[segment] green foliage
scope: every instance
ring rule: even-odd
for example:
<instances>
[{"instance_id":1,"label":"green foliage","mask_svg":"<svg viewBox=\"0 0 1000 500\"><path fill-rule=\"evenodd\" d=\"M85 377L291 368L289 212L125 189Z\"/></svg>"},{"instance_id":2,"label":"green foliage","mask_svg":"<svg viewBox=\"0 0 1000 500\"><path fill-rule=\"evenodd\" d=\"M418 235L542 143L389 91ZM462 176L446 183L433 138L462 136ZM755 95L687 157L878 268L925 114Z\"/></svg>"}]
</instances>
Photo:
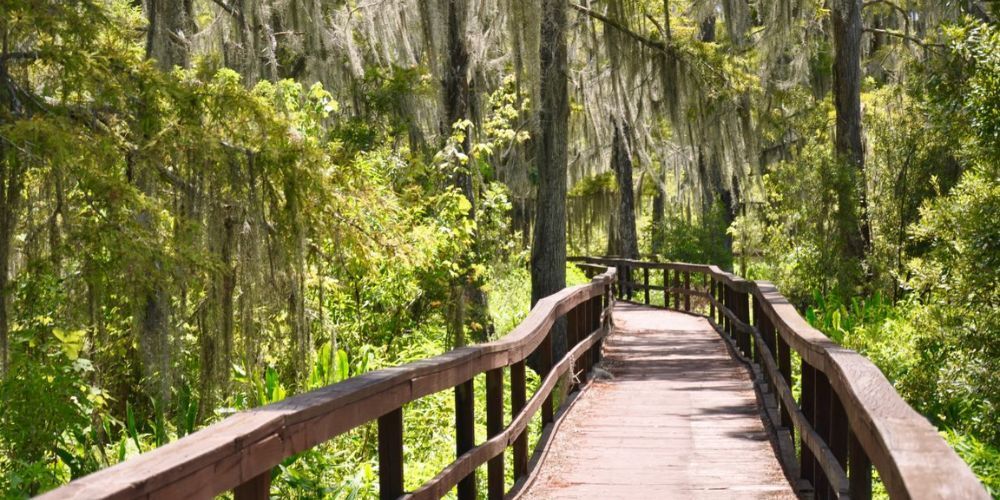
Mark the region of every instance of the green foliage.
<instances>
[{"instance_id":1,"label":"green foliage","mask_svg":"<svg viewBox=\"0 0 1000 500\"><path fill-rule=\"evenodd\" d=\"M67 331L57 325L48 308L65 300L60 284L48 276L39 274L35 279L22 282L16 291L18 300L30 305L19 311L12 329L12 351L16 352L10 368L13 375L0 380L0 448L11 459L9 474L0 474L0 491L9 491L18 495L33 494L94 470L107 461L92 447L100 443L101 421L90 417L107 412L109 395L93 382L95 371L93 363L82 355L87 332L83 330Z\"/></svg>"},{"instance_id":2,"label":"green foliage","mask_svg":"<svg viewBox=\"0 0 1000 500\"><path fill-rule=\"evenodd\" d=\"M966 173L956 187L946 196L929 201L921 210L921 222L912 229L915 237L929 244L929 252L911 260L908 266L912 276L907 284L924 297L924 309L913 319L922 332L920 350L928 365L922 383L910 389L919 402L928 407L934 407L942 420L995 446L1000 446L1000 432L996 425L995 415L1000 408L1000 390L994 380L1000 368L1000 273L997 269L1000 256L1000 230L996 222L1000 217L1000 184L996 175L981 169L975 169Z\"/></svg>"},{"instance_id":3,"label":"green foliage","mask_svg":"<svg viewBox=\"0 0 1000 500\"><path fill-rule=\"evenodd\" d=\"M598 175L590 176L585 177L573 185L572 189L568 193L568 197L584 197L598 195L612 194L617 192L617 183L613 172L608 171Z\"/></svg>"},{"instance_id":4,"label":"green foliage","mask_svg":"<svg viewBox=\"0 0 1000 500\"><path fill-rule=\"evenodd\" d=\"M947 29L945 34L950 45L952 58L949 62L955 69L951 71L941 71L941 76L931 79L926 85L930 109L940 120L962 120L953 125L964 128L954 129L957 134L968 135L976 139L971 154L986 158L993 163L1000 162L1000 78L1000 30L997 26L976 22L971 22L965 25Z\"/></svg>"},{"instance_id":5,"label":"green foliage","mask_svg":"<svg viewBox=\"0 0 1000 500\"><path fill-rule=\"evenodd\" d=\"M949 430L942 433L949 443L969 465L978 476L989 493L995 498L1000 497L1000 448L986 444L969 435L960 433L953 430Z\"/></svg>"},{"instance_id":6,"label":"green foliage","mask_svg":"<svg viewBox=\"0 0 1000 500\"><path fill-rule=\"evenodd\" d=\"M830 147L824 138L817 138L802 148L795 160L775 165L763 179L766 204L760 209L738 218L734 226L734 241L745 241L764 256L758 272L779 284L783 292L796 303L806 303L815 291L825 293L838 287L846 275L852 275L857 264L842 258L838 251L834 209L836 196L832 179L835 175L836 167Z\"/></svg>"},{"instance_id":7,"label":"green foliage","mask_svg":"<svg viewBox=\"0 0 1000 500\"><path fill-rule=\"evenodd\" d=\"M5 83L0 132L0 166L15 179L28 211L4 213L17 223L12 243L19 271L12 273L10 373L0 383L0 493L16 496L31 495L185 435L226 415L382 367L446 351L443 311L450 284L457 279L486 282L489 266L518 253L510 239L507 191L497 184L484 184L473 215L470 202L450 185L456 169L485 172L488 157L504 143L526 140L526 133L511 131L518 109L508 96L517 86L511 79L500 93L481 142L465 153L451 143L454 156L443 163L393 144L411 125L401 120L409 99L431 87L422 68L369 69L348 117L324 87L285 80L246 86L243 77L230 69L213 70L207 58L192 68L163 74L144 59L143 16L131 1L65 2L30 0L3 5L6 35L26 56L8 61L23 109L10 108ZM365 497L372 493L372 468L351 468L371 457L372 447L348 437L283 464L278 489L294 484L329 485L344 480L346 490ZM162 327L169 337L164 370L150 370L141 314L154 290L167 298ZM163 400L150 388L168 377L172 389ZM331 452L354 444L361 456ZM337 482L322 473L331 460Z\"/></svg>"},{"instance_id":8,"label":"green foliage","mask_svg":"<svg viewBox=\"0 0 1000 500\"><path fill-rule=\"evenodd\" d=\"M732 254L725 241L726 226L725 221L726 209L720 201L712 205L712 209L701 219L692 219L679 211L668 210L659 229L653 227L651 220L647 232L651 238L659 236L662 240L660 244L661 252L660 259L667 261L710 264L724 266L730 266L733 259Z\"/></svg>"},{"instance_id":9,"label":"green foliage","mask_svg":"<svg viewBox=\"0 0 1000 500\"><path fill-rule=\"evenodd\" d=\"M1000 439L996 417L1000 401L995 378L1000 371L999 254L1000 187L997 129L1000 103L997 29L974 22L942 32L948 49L925 60L911 62L911 71L919 76L902 85L874 86L863 96L869 151L865 177L875 246L864 263L870 278L867 295L857 296L839 287L840 256L830 250L837 247L835 178L823 126L811 128L817 132L796 154L796 161L779 164L765 176L766 207L734 225L735 233L755 234L764 258L754 266L760 276L774 281L795 303L805 306L807 320L835 340L866 355L887 375L903 398L945 432L946 437L995 495Z\"/></svg>"}]
</instances>

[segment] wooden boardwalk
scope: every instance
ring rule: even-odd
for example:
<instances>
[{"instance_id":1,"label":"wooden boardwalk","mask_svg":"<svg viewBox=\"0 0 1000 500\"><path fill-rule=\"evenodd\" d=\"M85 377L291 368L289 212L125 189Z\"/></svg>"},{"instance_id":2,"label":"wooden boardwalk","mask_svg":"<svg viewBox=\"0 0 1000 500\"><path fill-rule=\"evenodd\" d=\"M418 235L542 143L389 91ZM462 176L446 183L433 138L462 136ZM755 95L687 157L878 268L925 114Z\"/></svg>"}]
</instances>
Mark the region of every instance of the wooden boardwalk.
<instances>
[{"instance_id":1,"label":"wooden boardwalk","mask_svg":"<svg viewBox=\"0 0 1000 500\"><path fill-rule=\"evenodd\" d=\"M594 381L565 412L538 467L520 494L521 499L589 498L796 498L784 475L764 427L748 370L731 356L725 344L705 318L619 302L614 311L615 331L606 341L604 367L612 377Z\"/></svg>"}]
</instances>

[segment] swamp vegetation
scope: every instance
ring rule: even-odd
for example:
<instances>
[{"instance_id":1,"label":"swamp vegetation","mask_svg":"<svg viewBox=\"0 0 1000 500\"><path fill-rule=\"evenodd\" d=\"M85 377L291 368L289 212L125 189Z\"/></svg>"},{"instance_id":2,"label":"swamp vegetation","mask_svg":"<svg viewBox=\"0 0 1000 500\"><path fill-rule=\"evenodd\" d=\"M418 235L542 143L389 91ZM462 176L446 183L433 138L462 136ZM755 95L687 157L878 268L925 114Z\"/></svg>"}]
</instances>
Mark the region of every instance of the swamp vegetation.
<instances>
[{"instance_id":1,"label":"swamp vegetation","mask_svg":"<svg viewBox=\"0 0 1000 500\"><path fill-rule=\"evenodd\" d=\"M0 0L0 497L29 497L184 436L229 415L366 372L506 335L538 299L586 278L565 261L567 255L612 255L715 264L749 278L771 280L823 333L872 359L910 404L934 423L997 498L1000 490L1000 4L973 0ZM277 470L271 492L283 498L368 498L378 493L375 429L370 424L287 460ZM407 488L429 479L454 458L453 397L443 393L407 405Z\"/></svg>"}]
</instances>

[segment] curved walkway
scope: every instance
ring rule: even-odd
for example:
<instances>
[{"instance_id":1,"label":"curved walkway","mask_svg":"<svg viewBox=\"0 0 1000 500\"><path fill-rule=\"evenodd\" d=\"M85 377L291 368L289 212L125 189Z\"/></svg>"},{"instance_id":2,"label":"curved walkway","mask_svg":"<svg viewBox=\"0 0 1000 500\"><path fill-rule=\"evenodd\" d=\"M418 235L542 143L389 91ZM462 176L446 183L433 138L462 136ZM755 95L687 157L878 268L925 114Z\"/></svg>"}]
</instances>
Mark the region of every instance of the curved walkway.
<instances>
[{"instance_id":1,"label":"curved walkway","mask_svg":"<svg viewBox=\"0 0 1000 500\"><path fill-rule=\"evenodd\" d=\"M611 375L592 382L562 417L558 429L519 498L533 499L624 498L796 498L784 475L764 427L748 370L731 356L725 344L705 318L619 302L614 311L615 331L605 342L603 366Z\"/></svg>"}]
</instances>

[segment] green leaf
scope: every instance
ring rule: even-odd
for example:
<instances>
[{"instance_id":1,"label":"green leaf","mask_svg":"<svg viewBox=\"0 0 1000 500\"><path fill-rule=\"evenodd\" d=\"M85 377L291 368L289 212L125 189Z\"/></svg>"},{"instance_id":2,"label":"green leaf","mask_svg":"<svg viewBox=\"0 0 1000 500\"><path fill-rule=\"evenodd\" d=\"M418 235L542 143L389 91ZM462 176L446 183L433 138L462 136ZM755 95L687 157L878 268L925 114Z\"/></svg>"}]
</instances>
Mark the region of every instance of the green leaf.
<instances>
[{"instance_id":1,"label":"green leaf","mask_svg":"<svg viewBox=\"0 0 1000 500\"><path fill-rule=\"evenodd\" d=\"M337 352L335 362L335 373L334 382L339 382L349 378L349 360L346 351L339 349Z\"/></svg>"},{"instance_id":2,"label":"green leaf","mask_svg":"<svg viewBox=\"0 0 1000 500\"><path fill-rule=\"evenodd\" d=\"M126 429L128 434L133 440L136 447L141 449L138 436L136 425L135 415L130 403L126 403Z\"/></svg>"}]
</instances>

